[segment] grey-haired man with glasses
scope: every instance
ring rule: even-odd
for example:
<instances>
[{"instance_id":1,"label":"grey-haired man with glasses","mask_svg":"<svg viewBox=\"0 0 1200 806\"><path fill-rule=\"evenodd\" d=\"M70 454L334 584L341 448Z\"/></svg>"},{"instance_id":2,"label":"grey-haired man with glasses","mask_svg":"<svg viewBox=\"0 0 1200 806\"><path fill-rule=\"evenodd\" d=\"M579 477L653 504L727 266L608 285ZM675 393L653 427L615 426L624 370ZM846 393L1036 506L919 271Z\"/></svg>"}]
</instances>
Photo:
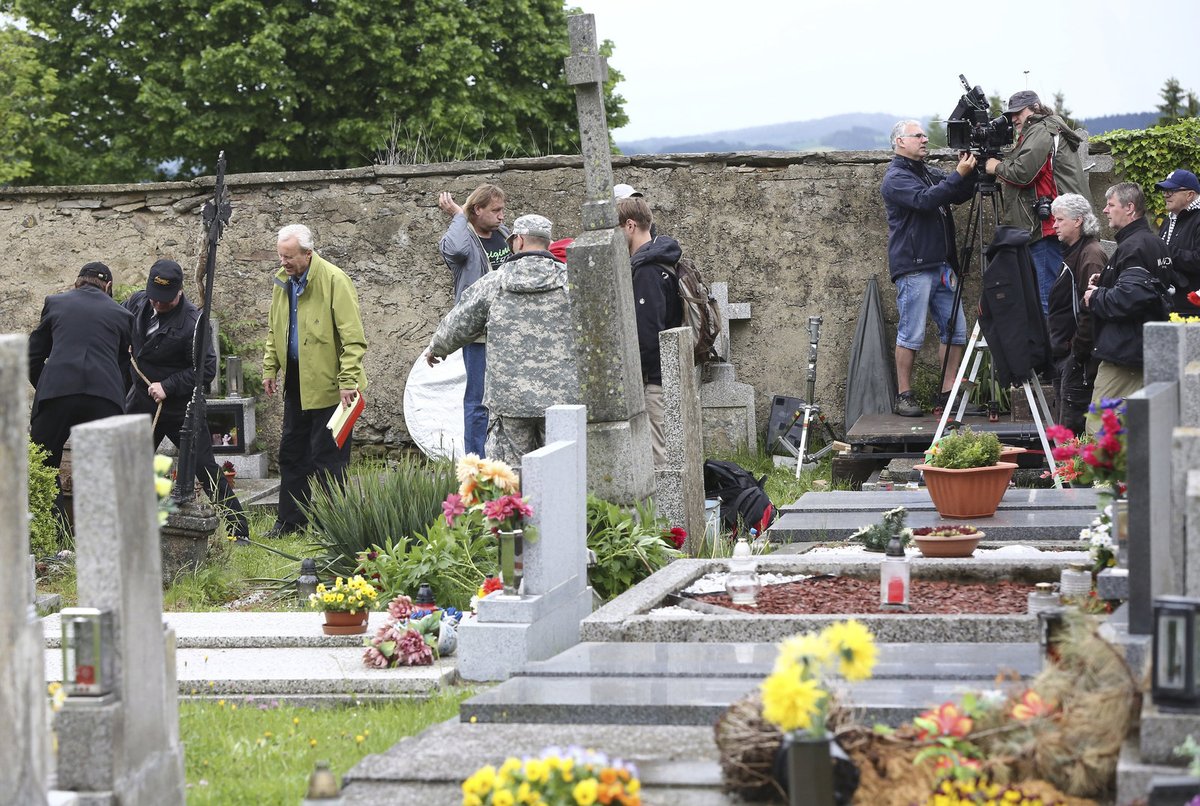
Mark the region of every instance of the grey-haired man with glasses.
<instances>
[{"instance_id":1,"label":"grey-haired man with glasses","mask_svg":"<svg viewBox=\"0 0 1200 806\"><path fill-rule=\"evenodd\" d=\"M939 402L944 406L961 360L966 338L966 327L961 305L954 313L954 322L950 322L958 273L954 224L950 206L970 199L974 193L976 157L963 151L953 172L947 173L926 164L929 139L918 120L903 120L894 125L890 136L895 156L888 167L881 188L889 226L888 259L890 277L897 287L899 319L895 352L898 394L893 410L900 416L918 417L924 414L910 387L914 359L924 342L927 314L932 312L940 337L940 357L950 354Z\"/></svg>"}]
</instances>

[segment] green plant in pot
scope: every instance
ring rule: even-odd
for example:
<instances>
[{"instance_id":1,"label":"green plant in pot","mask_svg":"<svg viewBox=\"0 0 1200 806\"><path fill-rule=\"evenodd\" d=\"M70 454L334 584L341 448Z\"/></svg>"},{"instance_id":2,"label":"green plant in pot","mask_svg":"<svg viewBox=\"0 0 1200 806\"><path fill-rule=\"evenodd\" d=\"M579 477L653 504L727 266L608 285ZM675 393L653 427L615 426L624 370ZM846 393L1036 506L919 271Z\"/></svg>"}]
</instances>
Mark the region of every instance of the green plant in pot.
<instances>
[{"instance_id":1,"label":"green plant in pot","mask_svg":"<svg viewBox=\"0 0 1200 806\"><path fill-rule=\"evenodd\" d=\"M977 432L965 427L960 430L947 435L934 443L926 454L926 462L915 467L923 476L932 500L940 515L949 518L972 518L993 516L1017 466L1014 462L998 462L1001 446L995 434L988 432Z\"/></svg>"},{"instance_id":2,"label":"green plant in pot","mask_svg":"<svg viewBox=\"0 0 1200 806\"><path fill-rule=\"evenodd\" d=\"M902 545L907 546L910 541L912 530L904 527L907 514L906 507L900 506L883 513L882 520L878 523L866 525L850 536L850 540L860 540L868 551L881 553L885 551L890 540L894 536L899 536Z\"/></svg>"}]
</instances>

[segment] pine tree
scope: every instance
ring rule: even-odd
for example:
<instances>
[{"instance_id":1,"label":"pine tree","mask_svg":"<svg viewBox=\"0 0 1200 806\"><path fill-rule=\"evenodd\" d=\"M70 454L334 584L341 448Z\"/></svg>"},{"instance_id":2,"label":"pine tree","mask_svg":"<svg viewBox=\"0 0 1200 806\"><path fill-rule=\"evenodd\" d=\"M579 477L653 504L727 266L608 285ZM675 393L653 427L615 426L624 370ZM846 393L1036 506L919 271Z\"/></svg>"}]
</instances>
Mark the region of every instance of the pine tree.
<instances>
[{"instance_id":1,"label":"pine tree","mask_svg":"<svg viewBox=\"0 0 1200 806\"><path fill-rule=\"evenodd\" d=\"M1073 118L1071 110L1065 107L1064 94L1061 90L1054 94L1054 111L1071 129L1079 128L1079 122Z\"/></svg>"},{"instance_id":2,"label":"pine tree","mask_svg":"<svg viewBox=\"0 0 1200 806\"><path fill-rule=\"evenodd\" d=\"M1185 94L1178 80L1171 76L1165 83L1159 94L1164 102L1156 107L1160 114L1157 125L1166 125L1177 122L1185 113Z\"/></svg>"}]
</instances>

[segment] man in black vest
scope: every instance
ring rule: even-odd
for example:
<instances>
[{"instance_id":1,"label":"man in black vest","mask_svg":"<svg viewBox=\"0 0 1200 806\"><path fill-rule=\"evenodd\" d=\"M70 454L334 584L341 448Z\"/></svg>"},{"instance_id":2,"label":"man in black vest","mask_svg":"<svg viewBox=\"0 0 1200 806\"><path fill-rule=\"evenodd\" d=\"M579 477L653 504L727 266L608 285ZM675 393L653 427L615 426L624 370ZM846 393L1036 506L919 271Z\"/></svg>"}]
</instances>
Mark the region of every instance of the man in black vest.
<instances>
[{"instance_id":1,"label":"man in black vest","mask_svg":"<svg viewBox=\"0 0 1200 806\"><path fill-rule=\"evenodd\" d=\"M200 312L183 294L183 272L176 261L160 258L150 269L146 290L134 293L123 305L134 317L132 343L136 376L125 401L125 413L155 415L161 405L153 433L153 447L157 447L165 436L178 447L187 408L197 382L193 366L193 344ZM220 504L227 510L228 526L233 537L243 541L249 537L248 523L239 500L218 468L206 424L200 423L202 427L194 443L196 454L196 475L207 494ZM211 342L204 361L203 383L208 385L216 375L217 361Z\"/></svg>"},{"instance_id":2,"label":"man in black vest","mask_svg":"<svg viewBox=\"0 0 1200 806\"><path fill-rule=\"evenodd\" d=\"M132 318L111 296L113 274L104 263L92 262L83 266L72 290L45 298L40 322L28 342L29 380L35 388L30 431L31 439L49 452L48 464L56 469L60 466L64 446L74 425L121 414L129 373L129 352Z\"/></svg>"}]
</instances>

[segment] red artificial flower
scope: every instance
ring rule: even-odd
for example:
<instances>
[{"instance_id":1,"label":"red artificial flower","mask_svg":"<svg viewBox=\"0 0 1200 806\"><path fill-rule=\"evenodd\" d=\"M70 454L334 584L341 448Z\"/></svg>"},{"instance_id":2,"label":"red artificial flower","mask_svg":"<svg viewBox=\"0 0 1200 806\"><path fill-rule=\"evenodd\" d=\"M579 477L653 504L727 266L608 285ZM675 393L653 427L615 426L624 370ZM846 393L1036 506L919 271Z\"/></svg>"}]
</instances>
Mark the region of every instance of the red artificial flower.
<instances>
[{"instance_id":1,"label":"red artificial flower","mask_svg":"<svg viewBox=\"0 0 1200 806\"><path fill-rule=\"evenodd\" d=\"M672 543L677 550L682 549L687 539L687 533L682 527L671 527L673 528L663 530L662 537L668 542Z\"/></svg>"},{"instance_id":2,"label":"red artificial flower","mask_svg":"<svg viewBox=\"0 0 1200 806\"><path fill-rule=\"evenodd\" d=\"M421 634L415 629L408 629L401 638L396 647L397 658L400 665L414 666L427 665L431 664L433 660L432 648L427 644Z\"/></svg>"},{"instance_id":3,"label":"red artificial flower","mask_svg":"<svg viewBox=\"0 0 1200 806\"><path fill-rule=\"evenodd\" d=\"M1192 291L1187 294L1187 298L1189 302L1196 306L1200 307L1200 295L1196 291Z\"/></svg>"},{"instance_id":4,"label":"red artificial flower","mask_svg":"<svg viewBox=\"0 0 1200 806\"><path fill-rule=\"evenodd\" d=\"M1046 436L1050 439L1057 441L1067 441L1075 439L1075 435L1070 429L1058 424L1054 424L1046 428Z\"/></svg>"},{"instance_id":5,"label":"red artificial flower","mask_svg":"<svg viewBox=\"0 0 1200 806\"><path fill-rule=\"evenodd\" d=\"M497 577L487 577L484 581L482 585L485 595L495 591L503 589L503 581Z\"/></svg>"},{"instance_id":6,"label":"red artificial flower","mask_svg":"<svg viewBox=\"0 0 1200 806\"><path fill-rule=\"evenodd\" d=\"M954 702L946 702L934 710L928 711L922 714L919 719L930 723L934 730L923 729L918 737L921 741L931 736L946 736L958 738L964 738L970 733L973 726L972 718L963 713Z\"/></svg>"}]
</instances>

